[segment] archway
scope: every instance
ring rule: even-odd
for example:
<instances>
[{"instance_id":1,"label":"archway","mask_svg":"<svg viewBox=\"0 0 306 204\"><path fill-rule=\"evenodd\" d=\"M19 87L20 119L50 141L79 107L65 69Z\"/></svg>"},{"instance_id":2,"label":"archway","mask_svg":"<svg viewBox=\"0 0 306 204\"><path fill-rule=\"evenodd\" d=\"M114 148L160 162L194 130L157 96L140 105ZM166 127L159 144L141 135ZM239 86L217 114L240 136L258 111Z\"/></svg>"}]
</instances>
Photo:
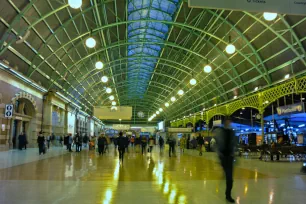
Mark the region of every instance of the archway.
<instances>
[{"instance_id":1,"label":"archway","mask_svg":"<svg viewBox=\"0 0 306 204\"><path fill-rule=\"evenodd\" d=\"M11 132L10 143L12 144L11 148L17 148L18 146L18 137L21 132L25 132L27 141L29 147L33 147L36 142L37 132L37 123L36 118L37 110L36 103L32 96L26 93L21 93L16 95L16 97L12 99L12 102L14 106L14 112L13 117L11 123Z\"/></svg>"},{"instance_id":2,"label":"archway","mask_svg":"<svg viewBox=\"0 0 306 204\"><path fill-rule=\"evenodd\" d=\"M207 130L207 126L206 121L199 119L201 120L198 120L195 124L195 132L207 131L205 130Z\"/></svg>"}]
</instances>

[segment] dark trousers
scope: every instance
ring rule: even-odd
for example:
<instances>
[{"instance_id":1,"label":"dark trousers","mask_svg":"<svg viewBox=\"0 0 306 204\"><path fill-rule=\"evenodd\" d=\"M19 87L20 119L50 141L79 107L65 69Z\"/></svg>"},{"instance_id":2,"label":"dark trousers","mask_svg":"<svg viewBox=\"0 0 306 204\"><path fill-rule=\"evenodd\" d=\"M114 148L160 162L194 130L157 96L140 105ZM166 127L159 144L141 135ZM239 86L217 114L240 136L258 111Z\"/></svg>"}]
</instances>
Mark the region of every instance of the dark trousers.
<instances>
[{"instance_id":1,"label":"dark trousers","mask_svg":"<svg viewBox=\"0 0 306 204\"><path fill-rule=\"evenodd\" d=\"M175 151L175 145L170 143L169 146L169 157L171 157L171 151L173 155Z\"/></svg>"},{"instance_id":2,"label":"dark trousers","mask_svg":"<svg viewBox=\"0 0 306 204\"><path fill-rule=\"evenodd\" d=\"M23 150L22 149L24 146L25 145L21 142L19 142L19 150Z\"/></svg>"},{"instance_id":3,"label":"dark trousers","mask_svg":"<svg viewBox=\"0 0 306 204\"><path fill-rule=\"evenodd\" d=\"M76 152L80 152L82 149L82 145L78 143L76 145Z\"/></svg>"},{"instance_id":4,"label":"dark trousers","mask_svg":"<svg viewBox=\"0 0 306 204\"><path fill-rule=\"evenodd\" d=\"M149 152L151 153L153 149L153 146L149 146Z\"/></svg>"},{"instance_id":5,"label":"dark trousers","mask_svg":"<svg viewBox=\"0 0 306 204\"><path fill-rule=\"evenodd\" d=\"M118 149L119 153L119 161L120 159L123 163L124 152L125 154L125 148L124 147L122 148L119 147Z\"/></svg>"},{"instance_id":6,"label":"dark trousers","mask_svg":"<svg viewBox=\"0 0 306 204\"><path fill-rule=\"evenodd\" d=\"M144 154L146 150L146 144L142 144L142 154Z\"/></svg>"},{"instance_id":7,"label":"dark trousers","mask_svg":"<svg viewBox=\"0 0 306 204\"><path fill-rule=\"evenodd\" d=\"M163 149L163 145L160 145L160 151L161 153Z\"/></svg>"},{"instance_id":8,"label":"dark trousers","mask_svg":"<svg viewBox=\"0 0 306 204\"><path fill-rule=\"evenodd\" d=\"M50 147L50 141L47 141L47 146L49 150Z\"/></svg>"},{"instance_id":9,"label":"dark trousers","mask_svg":"<svg viewBox=\"0 0 306 204\"><path fill-rule=\"evenodd\" d=\"M106 145L99 145L98 147L98 151L100 155L102 154L103 155L104 154L105 146Z\"/></svg>"},{"instance_id":10,"label":"dark trousers","mask_svg":"<svg viewBox=\"0 0 306 204\"><path fill-rule=\"evenodd\" d=\"M223 156L225 157L220 157L221 164L225 174L226 180L226 193L225 191L226 197L231 197L231 192L233 185L233 165L234 157L232 156Z\"/></svg>"},{"instance_id":11,"label":"dark trousers","mask_svg":"<svg viewBox=\"0 0 306 204\"><path fill-rule=\"evenodd\" d=\"M44 155L45 153L44 148L44 144L39 144L39 155L43 153Z\"/></svg>"},{"instance_id":12,"label":"dark trousers","mask_svg":"<svg viewBox=\"0 0 306 204\"><path fill-rule=\"evenodd\" d=\"M67 144L67 150L70 152L72 152L72 144Z\"/></svg>"}]
</instances>

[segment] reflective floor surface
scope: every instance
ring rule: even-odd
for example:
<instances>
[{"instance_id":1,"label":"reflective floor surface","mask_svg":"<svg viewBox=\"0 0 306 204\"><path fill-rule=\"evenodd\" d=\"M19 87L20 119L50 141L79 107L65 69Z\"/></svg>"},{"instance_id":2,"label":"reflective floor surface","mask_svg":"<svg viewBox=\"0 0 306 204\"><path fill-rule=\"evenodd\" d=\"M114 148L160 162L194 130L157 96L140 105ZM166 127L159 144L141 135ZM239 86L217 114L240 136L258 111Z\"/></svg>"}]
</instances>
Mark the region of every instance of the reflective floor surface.
<instances>
[{"instance_id":1,"label":"reflective floor surface","mask_svg":"<svg viewBox=\"0 0 306 204\"><path fill-rule=\"evenodd\" d=\"M205 153L201 156L194 150L187 151L183 154L177 152L177 156L169 158L165 150L162 155L156 147L151 156L148 152L144 155L131 151L125 155L125 160L121 166L117 154L112 147L109 153L99 157L94 151L85 150L80 153L67 153L63 148L52 148L46 155L38 156L38 149L29 149L25 151L19 151L15 150L0 152L0 204L26 203L33 204L60 203L87 204L100 203L137 203L145 204L156 203L186 203L213 204L226 203L224 197L225 185L222 170L214 153ZM233 196L237 203L257 204L261 203L272 204L291 204L305 203L306 197L306 175L298 173L302 164L298 162L265 162L254 159L238 159L235 164L235 170Z\"/></svg>"}]
</instances>

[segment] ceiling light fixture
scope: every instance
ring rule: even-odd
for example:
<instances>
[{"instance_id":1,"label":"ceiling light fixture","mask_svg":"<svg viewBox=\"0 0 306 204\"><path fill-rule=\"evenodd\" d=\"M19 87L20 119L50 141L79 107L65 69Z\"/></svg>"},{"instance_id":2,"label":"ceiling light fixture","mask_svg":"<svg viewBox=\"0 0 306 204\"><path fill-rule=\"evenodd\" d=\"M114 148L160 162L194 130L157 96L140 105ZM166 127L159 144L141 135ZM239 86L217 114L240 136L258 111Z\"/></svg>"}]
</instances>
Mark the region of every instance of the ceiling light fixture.
<instances>
[{"instance_id":1,"label":"ceiling light fixture","mask_svg":"<svg viewBox=\"0 0 306 204\"><path fill-rule=\"evenodd\" d=\"M256 86L254 90L257 91L258 91L259 88L257 87Z\"/></svg>"},{"instance_id":2,"label":"ceiling light fixture","mask_svg":"<svg viewBox=\"0 0 306 204\"><path fill-rule=\"evenodd\" d=\"M97 61L95 64L95 68L99 70L102 69L104 65L103 64L101 61Z\"/></svg>"},{"instance_id":3,"label":"ceiling light fixture","mask_svg":"<svg viewBox=\"0 0 306 204\"><path fill-rule=\"evenodd\" d=\"M108 77L107 76L103 76L101 79L102 82L104 83L108 82Z\"/></svg>"},{"instance_id":4,"label":"ceiling light fixture","mask_svg":"<svg viewBox=\"0 0 306 204\"><path fill-rule=\"evenodd\" d=\"M168 102L164 104L166 105L164 106L169 107L169 103Z\"/></svg>"},{"instance_id":5,"label":"ceiling light fixture","mask_svg":"<svg viewBox=\"0 0 306 204\"><path fill-rule=\"evenodd\" d=\"M110 88L106 88L106 93L109 93L109 95L112 91L112 89Z\"/></svg>"},{"instance_id":6,"label":"ceiling light fixture","mask_svg":"<svg viewBox=\"0 0 306 204\"><path fill-rule=\"evenodd\" d=\"M112 104L114 106L118 105L117 104L116 101L113 101Z\"/></svg>"},{"instance_id":7,"label":"ceiling light fixture","mask_svg":"<svg viewBox=\"0 0 306 204\"><path fill-rule=\"evenodd\" d=\"M82 0L68 0L68 3L71 8L75 9L79 9L82 5Z\"/></svg>"},{"instance_id":8,"label":"ceiling light fixture","mask_svg":"<svg viewBox=\"0 0 306 204\"><path fill-rule=\"evenodd\" d=\"M234 99L237 99L237 96L234 96Z\"/></svg>"},{"instance_id":9,"label":"ceiling light fixture","mask_svg":"<svg viewBox=\"0 0 306 204\"><path fill-rule=\"evenodd\" d=\"M204 72L206 73L210 73L212 70L212 68L209 64L209 62L207 58L207 62L205 66L204 67Z\"/></svg>"},{"instance_id":10,"label":"ceiling light fixture","mask_svg":"<svg viewBox=\"0 0 306 204\"><path fill-rule=\"evenodd\" d=\"M232 44L231 43L231 36L229 36L229 43L226 47L226 52L229 54L234 54L236 50L235 46Z\"/></svg>"},{"instance_id":11,"label":"ceiling light fixture","mask_svg":"<svg viewBox=\"0 0 306 204\"><path fill-rule=\"evenodd\" d=\"M160 110L158 111L163 112L163 109L161 108L158 109Z\"/></svg>"},{"instance_id":12,"label":"ceiling light fixture","mask_svg":"<svg viewBox=\"0 0 306 204\"><path fill-rule=\"evenodd\" d=\"M160 112L158 111L156 111L157 116Z\"/></svg>"},{"instance_id":13,"label":"ceiling light fixture","mask_svg":"<svg viewBox=\"0 0 306 204\"><path fill-rule=\"evenodd\" d=\"M94 48L96 45L96 40L92 37L90 37L86 39L86 46L89 48Z\"/></svg>"},{"instance_id":14,"label":"ceiling light fixture","mask_svg":"<svg viewBox=\"0 0 306 204\"><path fill-rule=\"evenodd\" d=\"M153 114L153 117L156 117L156 114Z\"/></svg>"},{"instance_id":15,"label":"ceiling light fixture","mask_svg":"<svg viewBox=\"0 0 306 204\"><path fill-rule=\"evenodd\" d=\"M191 86L192 85L196 85L197 82L196 79L192 78L190 81Z\"/></svg>"},{"instance_id":16,"label":"ceiling light fixture","mask_svg":"<svg viewBox=\"0 0 306 204\"><path fill-rule=\"evenodd\" d=\"M184 91L183 90L179 90L178 93L178 95L182 96L184 93Z\"/></svg>"},{"instance_id":17,"label":"ceiling light fixture","mask_svg":"<svg viewBox=\"0 0 306 204\"><path fill-rule=\"evenodd\" d=\"M112 95L108 98L112 101L114 100L114 96Z\"/></svg>"},{"instance_id":18,"label":"ceiling light fixture","mask_svg":"<svg viewBox=\"0 0 306 204\"><path fill-rule=\"evenodd\" d=\"M263 15L264 19L268 21L272 21L276 19L278 14L276 13L264 12Z\"/></svg>"},{"instance_id":19,"label":"ceiling light fixture","mask_svg":"<svg viewBox=\"0 0 306 204\"><path fill-rule=\"evenodd\" d=\"M171 97L171 101L173 102L177 99L175 97Z\"/></svg>"},{"instance_id":20,"label":"ceiling light fixture","mask_svg":"<svg viewBox=\"0 0 306 204\"><path fill-rule=\"evenodd\" d=\"M289 79L290 75L291 74L287 74L287 76L286 74L284 78L286 79Z\"/></svg>"}]
</instances>

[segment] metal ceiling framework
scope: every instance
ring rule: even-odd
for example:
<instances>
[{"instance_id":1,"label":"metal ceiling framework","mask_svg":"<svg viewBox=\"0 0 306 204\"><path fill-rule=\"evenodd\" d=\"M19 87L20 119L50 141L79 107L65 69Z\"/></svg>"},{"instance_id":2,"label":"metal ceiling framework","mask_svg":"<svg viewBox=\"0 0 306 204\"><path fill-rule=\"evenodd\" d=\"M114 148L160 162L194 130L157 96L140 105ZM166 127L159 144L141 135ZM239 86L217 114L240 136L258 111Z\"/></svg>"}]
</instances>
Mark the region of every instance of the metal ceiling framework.
<instances>
[{"instance_id":1,"label":"metal ceiling framework","mask_svg":"<svg viewBox=\"0 0 306 204\"><path fill-rule=\"evenodd\" d=\"M232 99L234 95L243 96L252 93L255 87L269 87L280 81L287 73L292 77L304 75L306 70L305 52L306 42L306 17L280 14L274 21L269 22L264 20L261 13L189 8L186 0L84 0L81 9L71 9L65 0L7 0L2 5L0 31L0 58L5 59L19 68L19 72L41 84L48 89L56 89L80 105L90 113L94 105L110 105L109 96L105 91L106 87L111 87L119 106L133 106L133 122L138 123L148 123L147 119L160 108L165 109L157 119L166 118L170 120L194 113ZM224 51L230 36L237 50L231 56ZM97 47L90 49L85 46L85 40L91 36L97 40ZM24 44L15 44L16 40L28 30L32 32ZM208 74L203 71L203 67L208 61L214 70ZM102 60L105 67L101 70L94 69L96 60ZM111 80L105 84L101 82L101 76L108 76ZM143 120L136 116L138 111L144 112L146 116ZM193 77L199 82L194 86L189 85L189 81ZM183 96L176 95L179 89L185 90ZM172 96L178 99L174 102L169 101ZM164 107L165 102L170 102L170 107Z\"/></svg>"}]
</instances>

